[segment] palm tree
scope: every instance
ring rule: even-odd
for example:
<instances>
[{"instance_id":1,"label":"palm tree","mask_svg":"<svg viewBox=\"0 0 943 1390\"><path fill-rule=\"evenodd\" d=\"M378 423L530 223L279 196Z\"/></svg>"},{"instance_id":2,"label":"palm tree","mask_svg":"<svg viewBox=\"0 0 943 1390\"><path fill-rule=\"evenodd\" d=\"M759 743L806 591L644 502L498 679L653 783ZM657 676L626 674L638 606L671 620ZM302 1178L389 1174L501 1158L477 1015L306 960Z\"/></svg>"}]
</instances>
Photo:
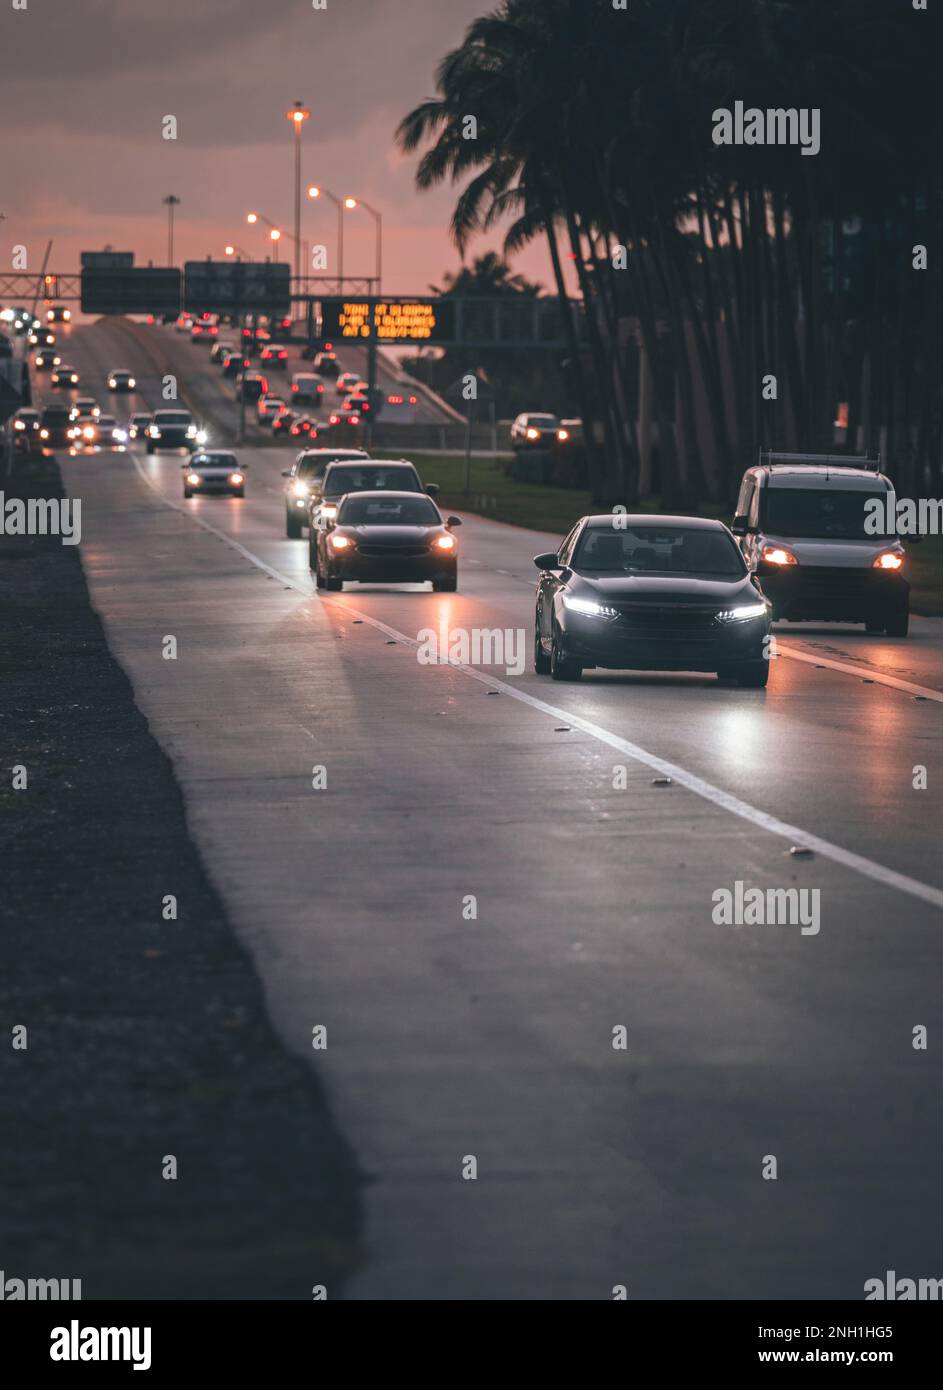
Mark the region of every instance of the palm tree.
<instances>
[{"instance_id":1,"label":"palm tree","mask_svg":"<svg viewBox=\"0 0 943 1390\"><path fill-rule=\"evenodd\" d=\"M606 443L591 458L595 498L634 497L637 461L633 427L634 382L624 343L627 320L637 320L650 364L663 463L663 501L673 504L728 490L759 442L815 446L830 440L835 402L844 398L870 443L900 444L914 486L927 467L939 478L943 398L936 362L942 271L913 273L910 246L934 244L943 221L940 112L935 97L935 56L920 23L871 0L632 0L621 14L606 0L507 0L469 27L463 43L440 64L437 97L421 104L400 124L399 139L407 151L427 145L416 176L420 188L449 179L461 187L451 224L462 251L474 235L510 215L504 254L545 236L570 338L589 441L598 420ZM744 104L820 109L824 144L813 159L792 148L714 147L709 137L715 108ZM564 270L569 255L582 293L581 326L569 305ZM712 449L698 432L697 381L707 393ZM625 274L614 273L609 254L616 243L629 249ZM772 374L779 383L778 400L761 400L760 379ZM479 118L478 140L463 139L465 114ZM676 428L683 427L685 450L676 451Z\"/></svg>"}]
</instances>

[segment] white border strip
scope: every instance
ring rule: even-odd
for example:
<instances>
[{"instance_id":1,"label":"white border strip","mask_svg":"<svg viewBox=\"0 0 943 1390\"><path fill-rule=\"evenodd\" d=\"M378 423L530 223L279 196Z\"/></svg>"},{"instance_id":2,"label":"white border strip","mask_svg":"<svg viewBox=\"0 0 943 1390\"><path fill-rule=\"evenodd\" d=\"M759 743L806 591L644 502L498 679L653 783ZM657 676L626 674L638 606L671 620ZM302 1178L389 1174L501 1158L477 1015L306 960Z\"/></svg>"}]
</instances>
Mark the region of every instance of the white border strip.
<instances>
[{"instance_id":1,"label":"white border strip","mask_svg":"<svg viewBox=\"0 0 943 1390\"><path fill-rule=\"evenodd\" d=\"M943 703L943 693L933 688L912 683L884 673L879 669L867 666L858 666L817 655L801 652L778 641L777 652L779 656L857 676L861 680L865 680L891 687L916 696Z\"/></svg>"}]
</instances>

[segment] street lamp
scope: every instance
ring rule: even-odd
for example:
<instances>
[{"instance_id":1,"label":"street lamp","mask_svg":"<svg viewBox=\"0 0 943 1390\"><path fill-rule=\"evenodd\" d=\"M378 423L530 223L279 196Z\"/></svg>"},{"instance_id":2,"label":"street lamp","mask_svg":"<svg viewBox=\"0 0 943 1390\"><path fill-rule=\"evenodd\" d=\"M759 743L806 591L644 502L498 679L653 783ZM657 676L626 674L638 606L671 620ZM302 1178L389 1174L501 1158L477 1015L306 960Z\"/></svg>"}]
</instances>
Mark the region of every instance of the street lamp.
<instances>
[{"instance_id":1,"label":"street lamp","mask_svg":"<svg viewBox=\"0 0 943 1390\"><path fill-rule=\"evenodd\" d=\"M301 140L303 124L310 117L310 113L301 101L295 101L293 108L286 113L287 118L291 121L294 129L295 167L294 206L295 277L300 278L300 269L301 239L300 234Z\"/></svg>"},{"instance_id":2,"label":"street lamp","mask_svg":"<svg viewBox=\"0 0 943 1390\"><path fill-rule=\"evenodd\" d=\"M272 227L269 234L272 243L273 255L273 259L277 264L278 258L278 243L281 237L281 231L277 228Z\"/></svg>"},{"instance_id":3,"label":"street lamp","mask_svg":"<svg viewBox=\"0 0 943 1390\"><path fill-rule=\"evenodd\" d=\"M168 195L161 200L168 209L168 266L173 266L174 262L173 257L174 231L174 210L176 206L180 204L180 198L173 195Z\"/></svg>"},{"instance_id":4,"label":"street lamp","mask_svg":"<svg viewBox=\"0 0 943 1390\"><path fill-rule=\"evenodd\" d=\"M351 211L359 206L370 213L375 220L376 236L375 265L376 269L376 292L379 296L382 292L382 214L364 200L349 197L344 200L344 206Z\"/></svg>"},{"instance_id":5,"label":"street lamp","mask_svg":"<svg viewBox=\"0 0 943 1390\"><path fill-rule=\"evenodd\" d=\"M308 191L308 198L315 199L324 196L334 203L337 210L338 271L341 292L343 292L344 246L343 204L337 196L325 188L318 186L309 186Z\"/></svg>"},{"instance_id":6,"label":"street lamp","mask_svg":"<svg viewBox=\"0 0 943 1390\"><path fill-rule=\"evenodd\" d=\"M243 259L250 260L251 258L247 252L237 244L227 244L225 247L225 253L228 258L234 256L238 259Z\"/></svg>"},{"instance_id":7,"label":"street lamp","mask_svg":"<svg viewBox=\"0 0 943 1390\"><path fill-rule=\"evenodd\" d=\"M261 223L278 233L278 237L271 237L271 230L269 235L273 241L279 239L283 233L281 229L263 214L253 211L246 214L246 221L253 225ZM284 233L293 239L293 233Z\"/></svg>"}]
</instances>

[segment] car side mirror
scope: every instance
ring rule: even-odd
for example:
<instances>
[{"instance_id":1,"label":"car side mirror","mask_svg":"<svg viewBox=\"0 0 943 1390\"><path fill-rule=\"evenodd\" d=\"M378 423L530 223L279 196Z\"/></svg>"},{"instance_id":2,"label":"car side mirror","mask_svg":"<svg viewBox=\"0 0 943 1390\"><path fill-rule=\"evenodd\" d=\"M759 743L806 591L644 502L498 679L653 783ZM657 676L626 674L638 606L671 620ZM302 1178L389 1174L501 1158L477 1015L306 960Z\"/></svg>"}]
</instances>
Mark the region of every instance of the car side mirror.
<instances>
[{"instance_id":1,"label":"car side mirror","mask_svg":"<svg viewBox=\"0 0 943 1390\"><path fill-rule=\"evenodd\" d=\"M188 470L192 468L192 463L184 463L180 465L182 470Z\"/></svg>"},{"instance_id":2,"label":"car side mirror","mask_svg":"<svg viewBox=\"0 0 943 1390\"><path fill-rule=\"evenodd\" d=\"M735 535L746 535L748 527L748 516L744 514L735 516L731 524L731 532Z\"/></svg>"},{"instance_id":3,"label":"car side mirror","mask_svg":"<svg viewBox=\"0 0 943 1390\"><path fill-rule=\"evenodd\" d=\"M282 469L281 472L281 476L286 478L291 476L291 469Z\"/></svg>"},{"instance_id":4,"label":"car side mirror","mask_svg":"<svg viewBox=\"0 0 943 1390\"><path fill-rule=\"evenodd\" d=\"M562 568L557 552L545 552L534 557L534 563L537 568L543 571L548 570L558 570Z\"/></svg>"},{"instance_id":5,"label":"car side mirror","mask_svg":"<svg viewBox=\"0 0 943 1390\"><path fill-rule=\"evenodd\" d=\"M448 516L446 523L446 527L449 529L462 525L462 519L454 516Z\"/></svg>"},{"instance_id":6,"label":"car side mirror","mask_svg":"<svg viewBox=\"0 0 943 1390\"><path fill-rule=\"evenodd\" d=\"M440 489L439 485L433 483L426 486L425 490L427 494L434 497L439 493Z\"/></svg>"}]
</instances>

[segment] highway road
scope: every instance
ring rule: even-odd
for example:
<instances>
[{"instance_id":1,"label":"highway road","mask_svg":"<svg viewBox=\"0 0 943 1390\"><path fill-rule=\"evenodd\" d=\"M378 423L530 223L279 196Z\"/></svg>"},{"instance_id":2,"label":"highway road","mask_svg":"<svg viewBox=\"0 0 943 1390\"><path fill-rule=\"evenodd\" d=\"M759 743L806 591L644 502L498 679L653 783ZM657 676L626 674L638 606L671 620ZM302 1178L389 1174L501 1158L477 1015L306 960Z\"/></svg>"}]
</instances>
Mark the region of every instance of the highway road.
<instances>
[{"instance_id":1,"label":"highway road","mask_svg":"<svg viewBox=\"0 0 943 1390\"><path fill-rule=\"evenodd\" d=\"M222 408L225 421L231 429L237 418L234 382L222 379L218 371L207 372L209 347L191 343L189 334L178 333L170 326L152 329L136 321L121 320L122 329L167 359L172 369L179 372L184 380L199 387L201 404ZM381 416L384 423L446 424L461 423L463 417L433 392L420 383L404 379L404 373L380 351L377 356L377 382L384 394L416 395L416 406L385 407ZM253 358L253 368L266 373L273 391L289 399L291 374L295 372L311 372L312 364L301 357L301 344L291 342L288 346L288 361L284 371L269 368L257 357ZM350 342L337 342L335 348L342 371L357 371L368 381L368 351ZM309 413L323 420L340 402L332 383L328 382L321 409ZM240 330L228 325L221 325L220 336L224 341L237 341ZM249 409L250 425L255 414Z\"/></svg>"},{"instance_id":2,"label":"highway road","mask_svg":"<svg viewBox=\"0 0 943 1390\"><path fill-rule=\"evenodd\" d=\"M286 1045L326 1080L338 1123L366 1175L366 1262L346 1292L354 1298L603 1298L622 1285L630 1298L859 1298L870 1276L938 1274L941 1227L935 1172L943 1146L938 973L943 955L943 860L940 855L943 621L915 619L909 641L838 627L783 629L767 692L729 689L706 677L588 673L579 685L555 685L530 670L535 555L559 539L464 516L458 594L365 586L317 596L303 543L285 540L280 472L291 451L251 446L246 500L182 497L180 457L134 453L62 459L68 492L83 500L82 562L110 643L182 785L193 836L264 985L271 1016ZM106 322L71 332L69 352L104 405L104 372L123 364L139 373L140 401L158 405L158 347L174 334ZM821 929L715 925L712 894L736 885L820 890ZM416 657L421 630L446 622L451 630L508 629L526 643L527 667L424 665ZM193 366L186 385L201 400L220 390L201 354L180 342ZM165 635L177 637L177 660L161 659ZM930 1029L926 1051L911 1045L916 1026ZM328 1048L312 1050L316 1026L327 1026ZM914 789L917 766L928 768L928 789Z\"/></svg>"}]
</instances>

